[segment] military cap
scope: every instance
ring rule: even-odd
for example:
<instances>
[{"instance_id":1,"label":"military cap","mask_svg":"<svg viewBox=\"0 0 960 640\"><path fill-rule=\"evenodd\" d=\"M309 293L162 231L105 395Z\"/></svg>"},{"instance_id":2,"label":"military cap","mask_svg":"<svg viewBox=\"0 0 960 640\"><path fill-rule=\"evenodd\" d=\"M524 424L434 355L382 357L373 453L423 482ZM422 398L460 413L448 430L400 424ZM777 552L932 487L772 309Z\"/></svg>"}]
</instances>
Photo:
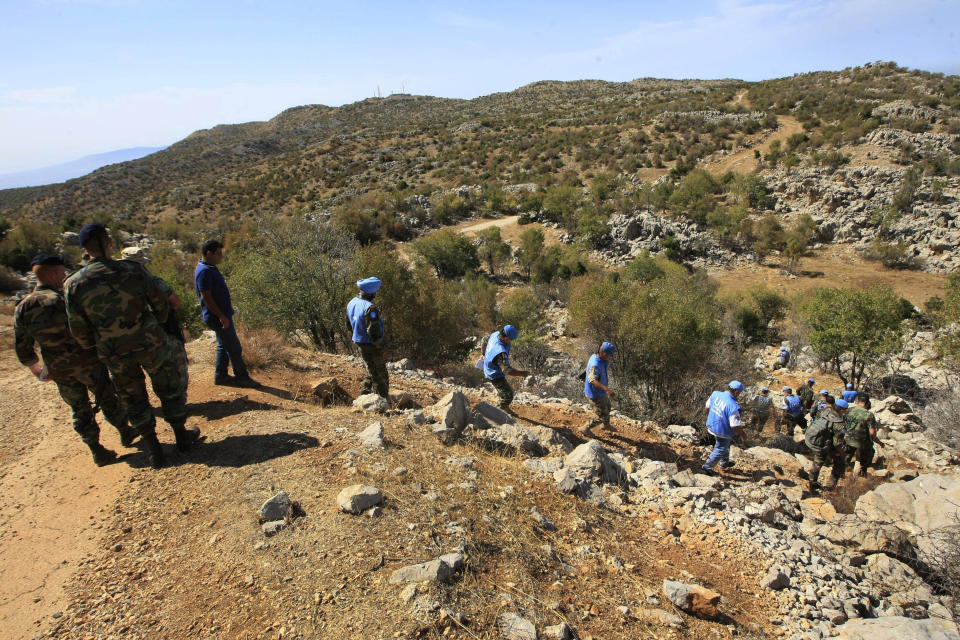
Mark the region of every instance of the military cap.
<instances>
[{"instance_id":1,"label":"military cap","mask_svg":"<svg viewBox=\"0 0 960 640\"><path fill-rule=\"evenodd\" d=\"M845 409L849 407L849 403L846 400L842 399L836 399L834 404L838 408L840 408Z\"/></svg>"},{"instance_id":2,"label":"military cap","mask_svg":"<svg viewBox=\"0 0 960 640\"><path fill-rule=\"evenodd\" d=\"M612 343L604 341L601 346L601 351L608 355L612 355L616 353L616 348Z\"/></svg>"},{"instance_id":3,"label":"military cap","mask_svg":"<svg viewBox=\"0 0 960 640\"><path fill-rule=\"evenodd\" d=\"M506 325L503 331L503 335L512 340L517 338L519 331L512 325Z\"/></svg>"},{"instance_id":4,"label":"military cap","mask_svg":"<svg viewBox=\"0 0 960 640\"><path fill-rule=\"evenodd\" d=\"M744 386L740 381L734 380L728 384L729 389L735 391L739 391L743 390Z\"/></svg>"},{"instance_id":5,"label":"military cap","mask_svg":"<svg viewBox=\"0 0 960 640\"><path fill-rule=\"evenodd\" d=\"M79 242L81 246L86 246L91 239L100 236L106 236L108 232L106 228L103 224L96 222L92 222L85 225L80 231L78 235Z\"/></svg>"},{"instance_id":6,"label":"military cap","mask_svg":"<svg viewBox=\"0 0 960 640\"><path fill-rule=\"evenodd\" d=\"M65 265L65 263L61 257L57 255L50 255L41 253L34 256L30 263L31 268L35 266L58 266Z\"/></svg>"}]
</instances>

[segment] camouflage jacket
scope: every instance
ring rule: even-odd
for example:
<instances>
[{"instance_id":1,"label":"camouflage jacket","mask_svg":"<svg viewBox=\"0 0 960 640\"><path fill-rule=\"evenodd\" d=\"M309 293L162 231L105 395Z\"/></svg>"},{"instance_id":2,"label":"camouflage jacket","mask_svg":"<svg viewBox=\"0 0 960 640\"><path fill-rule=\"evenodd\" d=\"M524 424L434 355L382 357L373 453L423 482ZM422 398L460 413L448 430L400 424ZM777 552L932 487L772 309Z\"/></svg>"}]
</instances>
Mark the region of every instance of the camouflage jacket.
<instances>
[{"instance_id":1,"label":"camouflage jacket","mask_svg":"<svg viewBox=\"0 0 960 640\"><path fill-rule=\"evenodd\" d=\"M797 392L798 397L800 398L805 411L809 411L813 402L814 396L813 391L810 386L805 384L800 387Z\"/></svg>"},{"instance_id":2,"label":"camouflage jacket","mask_svg":"<svg viewBox=\"0 0 960 640\"><path fill-rule=\"evenodd\" d=\"M14 317L15 350L19 361L27 367L39 362L35 349L39 345L42 357L50 375L54 380L68 378L74 369L88 367L97 360L95 351L82 348L74 338L69 329L64 296L60 290L41 284L36 290L24 298L17 306Z\"/></svg>"},{"instance_id":3,"label":"camouflage jacket","mask_svg":"<svg viewBox=\"0 0 960 640\"><path fill-rule=\"evenodd\" d=\"M844 417L846 426L846 443L857 446L867 443L871 438L871 430L875 430L877 427L876 417L871 412L864 408L859 406L849 407Z\"/></svg>"},{"instance_id":4,"label":"camouflage jacket","mask_svg":"<svg viewBox=\"0 0 960 640\"><path fill-rule=\"evenodd\" d=\"M159 287L153 276L141 265L131 262L96 258L65 282L67 314L71 332L82 347L96 347L100 359L109 360L136 351L161 347L167 342L161 325L172 311L164 290Z\"/></svg>"}]
</instances>

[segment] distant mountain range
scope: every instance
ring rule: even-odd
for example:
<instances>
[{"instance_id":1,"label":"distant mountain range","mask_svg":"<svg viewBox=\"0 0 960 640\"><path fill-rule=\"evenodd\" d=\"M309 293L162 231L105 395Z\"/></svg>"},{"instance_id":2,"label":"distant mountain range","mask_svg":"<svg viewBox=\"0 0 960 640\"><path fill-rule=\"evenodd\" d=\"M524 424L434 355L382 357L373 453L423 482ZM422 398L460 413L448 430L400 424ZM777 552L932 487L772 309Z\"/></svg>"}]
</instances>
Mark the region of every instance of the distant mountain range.
<instances>
[{"instance_id":1,"label":"distant mountain range","mask_svg":"<svg viewBox=\"0 0 960 640\"><path fill-rule=\"evenodd\" d=\"M107 165L138 159L162 150L167 147L135 147L86 156L73 161L32 170L14 173L0 174L0 189L4 189L44 185L62 182L83 176L97 169Z\"/></svg>"}]
</instances>

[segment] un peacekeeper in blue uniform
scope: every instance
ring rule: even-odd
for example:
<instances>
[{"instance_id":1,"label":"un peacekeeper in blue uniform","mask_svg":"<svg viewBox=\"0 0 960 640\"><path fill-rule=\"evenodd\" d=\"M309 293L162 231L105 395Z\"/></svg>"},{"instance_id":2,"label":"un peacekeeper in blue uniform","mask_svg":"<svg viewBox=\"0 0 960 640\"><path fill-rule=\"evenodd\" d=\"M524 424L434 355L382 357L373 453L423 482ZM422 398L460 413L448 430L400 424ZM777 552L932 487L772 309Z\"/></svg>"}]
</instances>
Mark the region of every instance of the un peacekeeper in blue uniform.
<instances>
[{"instance_id":1,"label":"un peacekeeper in blue uniform","mask_svg":"<svg viewBox=\"0 0 960 640\"><path fill-rule=\"evenodd\" d=\"M790 354L785 346L781 346L777 362L774 367L774 370L787 367L790 359Z\"/></svg>"},{"instance_id":2,"label":"un peacekeeper in blue uniform","mask_svg":"<svg viewBox=\"0 0 960 640\"><path fill-rule=\"evenodd\" d=\"M347 308L347 321L352 334L352 339L359 349L368 370L368 374L363 381L363 392L368 393L375 390L378 395L388 400L389 380L383 346L385 333L382 315L372 300L382 284L377 277L368 277L357 282L360 293L349 302Z\"/></svg>"},{"instance_id":3,"label":"un peacekeeper in blue uniform","mask_svg":"<svg viewBox=\"0 0 960 640\"><path fill-rule=\"evenodd\" d=\"M707 417L706 424L709 432L714 436L716 443L712 453L700 470L707 475L714 475L714 467L729 468L736 464L729 460L731 439L735 436L743 437L742 422L740 408L737 399L744 387L741 382L734 380L729 383L727 391L714 391L706 403Z\"/></svg>"},{"instance_id":4,"label":"un peacekeeper in blue uniform","mask_svg":"<svg viewBox=\"0 0 960 640\"><path fill-rule=\"evenodd\" d=\"M858 393L853 387L853 383L846 383L845 390L841 393L842 399L848 403L852 403L856 400Z\"/></svg>"},{"instance_id":5,"label":"un peacekeeper in blue uniform","mask_svg":"<svg viewBox=\"0 0 960 640\"><path fill-rule=\"evenodd\" d=\"M601 423L605 431L614 431L610 421L611 401L615 393L608 386L608 373L609 357L616 353L615 346L608 342L603 342L596 353L591 355L587 365L584 393L592 402L597 412L597 417L589 422L584 430L589 434L593 426Z\"/></svg>"},{"instance_id":6,"label":"un peacekeeper in blue uniform","mask_svg":"<svg viewBox=\"0 0 960 640\"><path fill-rule=\"evenodd\" d=\"M784 399L781 405L781 409L785 424L787 425L787 431L788 435L793 433L793 427L798 426L805 430L807 425L804 415L803 403L799 396L793 393L791 387L785 387L781 390L784 394Z\"/></svg>"},{"instance_id":7,"label":"un peacekeeper in blue uniform","mask_svg":"<svg viewBox=\"0 0 960 640\"><path fill-rule=\"evenodd\" d=\"M810 413L811 420L815 419L819 413L821 411L827 407L826 398L830 395L828 390L823 389L819 391L819 397L817 403L811 408Z\"/></svg>"},{"instance_id":8,"label":"un peacekeeper in blue uniform","mask_svg":"<svg viewBox=\"0 0 960 640\"><path fill-rule=\"evenodd\" d=\"M518 330L511 325L507 325L500 331L495 331L489 336L484 353L483 364L484 374L497 391L499 398L499 407L504 410L508 409L514 397L514 392L506 379L507 375L521 377L529 375L528 371L515 369L511 367L509 360L511 342L518 337Z\"/></svg>"}]
</instances>

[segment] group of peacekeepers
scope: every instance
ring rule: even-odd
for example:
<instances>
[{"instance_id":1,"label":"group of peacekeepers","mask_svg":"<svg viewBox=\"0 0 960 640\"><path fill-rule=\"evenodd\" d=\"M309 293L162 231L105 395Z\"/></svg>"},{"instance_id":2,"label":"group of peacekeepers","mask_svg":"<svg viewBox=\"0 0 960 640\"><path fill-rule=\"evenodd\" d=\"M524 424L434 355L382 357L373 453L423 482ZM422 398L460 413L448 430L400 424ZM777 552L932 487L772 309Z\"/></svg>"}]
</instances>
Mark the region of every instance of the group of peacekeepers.
<instances>
[{"instance_id":1,"label":"group of peacekeepers","mask_svg":"<svg viewBox=\"0 0 960 640\"><path fill-rule=\"evenodd\" d=\"M814 455L813 465L809 472L803 470L800 475L809 481L808 488L812 491L820 490L819 477L823 466L830 463L832 487L844 476L848 466L859 464L859 475L866 475L875 455L874 444L882 444L877 435L878 422L872 412L869 395L854 390L852 383L847 383L837 399L827 389L819 390L819 399L815 404L813 390L815 379L809 378L796 393L789 386L782 389L784 398L780 408L782 421L787 427L787 433L791 435L797 426L804 431L804 442ZM744 388L738 380L730 381L727 390L714 392L706 403L708 431L717 439L714 451L702 467L703 472L713 473L715 467L731 467L735 464L729 460L730 442L734 436L744 436L740 405L737 400ZM751 428L760 432L770 415L772 404L768 387L761 387L759 395L754 399ZM805 415L809 413L812 422L808 427Z\"/></svg>"},{"instance_id":2,"label":"group of peacekeepers","mask_svg":"<svg viewBox=\"0 0 960 640\"><path fill-rule=\"evenodd\" d=\"M164 417L173 430L178 450L187 451L200 439L199 429L186 429L187 361L183 334L174 311L182 302L163 280L145 269L146 258L138 248L125 248L121 260L112 260L113 241L104 225L92 222L81 229L78 240L91 259L68 279L62 258L40 254L30 263L38 282L35 290L17 305L14 324L17 357L40 379L54 379L62 398L72 408L74 428L89 447L97 466L111 463L117 455L101 445L95 414L99 408L119 433L122 446L130 446L139 435L147 450L151 466L161 468L165 462L145 384L144 372L149 374ZM848 461L857 460L863 475L872 462L877 423L869 408L869 398L848 386L838 400L822 389L820 402L813 406L813 378L795 394L786 386L781 412L786 425L808 428L803 414L809 412L815 423L806 431L806 443L816 454L809 484L815 490L821 467L830 460L834 481L842 477ZM216 267L223 255L223 244L208 240L194 274L205 322L215 331L218 343L215 383L257 388L261 385L248 376L232 320L233 311L225 282ZM384 349L386 326L373 298L383 284L377 277L358 280L359 293L346 306L347 325L367 367L362 391L374 391L389 402L389 380ZM701 470L706 473L735 464L729 460L731 438L744 432L737 398L744 388L741 382L731 381L727 390L714 392L706 402L707 426L717 443ZM510 349L520 332L509 324L489 335L477 366L498 393L500 409L508 411L515 394L506 378L527 376L530 372L511 367ZM608 365L617 348L605 341L589 359L584 376L584 394L593 404L597 415L583 429L588 436L596 424L612 432ZM771 410L769 390L764 386L754 402L753 427L762 428ZM43 359L42 367L34 349L38 343ZM227 364L233 365L235 376L227 376ZM91 407L88 392L95 398Z\"/></svg>"},{"instance_id":3,"label":"group of peacekeepers","mask_svg":"<svg viewBox=\"0 0 960 640\"><path fill-rule=\"evenodd\" d=\"M183 334L175 310L182 303L167 283L145 269L146 257L139 248L124 248L121 260L112 260L113 241L104 225L92 222L81 229L78 240L89 257L87 264L67 279L66 266L60 256L36 255L30 265L37 278L37 288L17 305L14 321L16 357L41 380L53 379L63 400L72 408L74 428L88 446L98 467L113 462L118 456L100 443L96 412L101 408L106 419L118 430L122 446L129 447L139 435L148 453L151 466L160 469L166 460L155 431L156 423L147 393L144 373L149 374L165 420L172 427L178 451L188 451L200 438L199 429L186 427L188 370ZM218 337L217 385L229 378L234 386L259 387L247 374L230 321L229 293L224 298L215 278L217 255L222 256L222 245L214 240L204 244L204 254L197 267L196 287L205 318L215 309L220 319L207 321ZM237 377L226 376L227 364L232 364ZM217 294L222 310L210 295L212 289ZM36 345L40 348L43 364L36 355ZM236 345L229 344L231 334Z\"/></svg>"}]
</instances>

